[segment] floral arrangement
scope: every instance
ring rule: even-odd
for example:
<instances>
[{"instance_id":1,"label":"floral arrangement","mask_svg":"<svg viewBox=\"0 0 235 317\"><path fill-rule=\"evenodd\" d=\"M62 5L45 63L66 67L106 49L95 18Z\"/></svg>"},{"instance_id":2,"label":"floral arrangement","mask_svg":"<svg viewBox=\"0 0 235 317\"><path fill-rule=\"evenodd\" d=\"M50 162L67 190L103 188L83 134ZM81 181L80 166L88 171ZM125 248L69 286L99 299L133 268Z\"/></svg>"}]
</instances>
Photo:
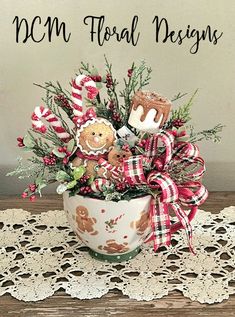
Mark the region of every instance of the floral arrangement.
<instances>
[{"instance_id":1,"label":"floral arrangement","mask_svg":"<svg viewBox=\"0 0 235 317\"><path fill-rule=\"evenodd\" d=\"M72 93L62 88L59 82L46 82L44 86L36 85L46 90L46 95L42 100L44 105L36 107L32 115L32 127L27 132L25 136L17 138L18 146L24 151L33 153L32 157L28 158L28 164L24 165L20 157L18 167L7 175L16 175L21 179L27 177L34 179L23 192L21 197L34 201L37 194L41 195L42 189L51 183L58 182L57 193L61 194L67 190L72 195L80 195L115 201L126 200L150 194L154 199L155 210L157 201L164 209L166 205L171 207L181 219L185 217L182 206L193 208L204 202L207 196L207 191L200 181L205 169L204 160L199 156L199 151L196 143L204 139L216 142L220 140L219 134L223 127L220 123L213 128L196 133L190 123L191 118L190 112L196 92L185 102L177 108L172 110L172 103L185 99L186 95L179 93L170 100L156 93L143 90L150 82L152 69L146 66L144 61L140 65L132 64L124 79L124 87L119 93L117 89L119 84L113 73L112 64L105 58L105 74L101 74L95 67L88 64L82 63L76 78L71 84Z\"/></svg>"},{"instance_id":2,"label":"floral arrangement","mask_svg":"<svg viewBox=\"0 0 235 317\"><path fill-rule=\"evenodd\" d=\"M41 190L48 185L55 182L60 182L57 191L60 195L64 190L69 190L72 195L79 194L93 196L110 200L130 199L153 191L156 195L156 191L143 184L134 187L125 182L112 181L102 184L103 190L99 192L92 190L92 184L101 174L102 178L107 179L102 172L105 168L100 169L96 166L97 172L88 172L85 165L76 166L77 152L77 130L78 126L73 94L62 88L59 82L55 84L48 82L43 86L36 85L46 90L46 96L42 100L46 106L37 107L32 115L32 128L28 130L25 136L17 138L18 146L25 152L31 152L35 155L28 159L28 165L22 165L22 158L19 158L19 164L15 171L7 174L11 176L16 174L20 179L27 178L33 178L34 182L29 185L22 194L23 198L29 197L32 202L37 194L41 195ZM139 65L132 64L124 81L124 89L118 93L117 88L119 84L112 73L112 66L105 57L106 65L106 74L100 75L96 68L82 62L78 73L88 76L95 85L94 90L95 97L88 94L86 99L87 112L83 114L77 111L83 121L87 122L95 117L107 119L118 134L115 141L115 150L113 154L113 166L117 167L117 156L137 156L145 153L146 146L152 133L145 131L138 130L128 123L131 103L134 95L149 84L152 69L143 62ZM193 126L189 125L191 118L190 112L197 90L187 102L172 111L170 119L161 126L161 131L165 131L174 137L174 145L185 143L194 144L204 139L216 142L220 141L219 133L223 127L220 123L213 128L199 132L195 132ZM169 164L167 171L177 184L188 181L189 170L184 168L185 162L179 164ZM154 170L154 164L145 162L145 168L146 172ZM170 102L175 102L187 95L179 93ZM45 118L49 125L48 129L41 121L41 118ZM107 97L103 99L100 93L106 90ZM164 148L159 148L159 157L164 154ZM124 134L119 130L124 127ZM101 134L103 128L101 124L100 128Z\"/></svg>"}]
</instances>

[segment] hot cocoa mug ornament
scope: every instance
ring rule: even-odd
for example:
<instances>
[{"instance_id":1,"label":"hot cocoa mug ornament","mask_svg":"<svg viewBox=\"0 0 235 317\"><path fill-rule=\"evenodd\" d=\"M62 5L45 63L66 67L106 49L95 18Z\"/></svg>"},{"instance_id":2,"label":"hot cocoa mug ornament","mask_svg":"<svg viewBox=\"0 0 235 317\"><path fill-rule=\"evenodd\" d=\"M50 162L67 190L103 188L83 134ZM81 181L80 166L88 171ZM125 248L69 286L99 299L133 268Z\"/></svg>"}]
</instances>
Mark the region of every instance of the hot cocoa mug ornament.
<instances>
[{"instance_id":1,"label":"hot cocoa mug ornament","mask_svg":"<svg viewBox=\"0 0 235 317\"><path fill-rule=\"evenodd\" d=\"M130 110L130 114L128 123L133 127L141 131L152 133L156 133L164 124L167 120L171 109L171 102L166 98L154 92L144 91L137 91L133 97L131 106Z\"/></svg>"}]
</instances>

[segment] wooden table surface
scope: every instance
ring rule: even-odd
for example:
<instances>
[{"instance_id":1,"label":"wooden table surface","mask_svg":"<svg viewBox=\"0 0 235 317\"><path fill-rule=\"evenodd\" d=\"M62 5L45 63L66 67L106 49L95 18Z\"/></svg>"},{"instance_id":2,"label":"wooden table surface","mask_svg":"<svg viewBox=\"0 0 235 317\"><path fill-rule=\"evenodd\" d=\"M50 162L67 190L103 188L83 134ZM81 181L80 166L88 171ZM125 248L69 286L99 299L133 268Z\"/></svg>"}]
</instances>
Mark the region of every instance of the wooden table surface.
<instances>
[{"instance_id":1,"label":"wooden table surface","mask_svg":"<svg viewBox=\"0 0 235 317\"><path fill-rule=\"evenodd\" d=\"M174 316L188 316L186 317L201 316L226 317L235 316L235 295L228 298L230 299L219 304L210 305L194 302L182 296L180 292L172 292L170 295L160 299L147 302L131 300L127 296L123 296L120 291L113 291L99 299L85 300L74 299L67 295L61 290L51 297L42 301L26 303L15 299L8 295L0 296L0 317L40 317L44 316L49 317L65 317L63 316L76 317L84 316L101 317L109 316L118 317L124 316L129 317L138 317L163 316L167 317ZM0 210L11 208L21 208L36 213L56 209L62 209L62 199L56 195L49 195L42 198L33 203L21 199L14 196L0 196ZM213 192L201 209L212 212L218 212L224 208L235 204L235 192Z\"/></svg>"}]
</instances>

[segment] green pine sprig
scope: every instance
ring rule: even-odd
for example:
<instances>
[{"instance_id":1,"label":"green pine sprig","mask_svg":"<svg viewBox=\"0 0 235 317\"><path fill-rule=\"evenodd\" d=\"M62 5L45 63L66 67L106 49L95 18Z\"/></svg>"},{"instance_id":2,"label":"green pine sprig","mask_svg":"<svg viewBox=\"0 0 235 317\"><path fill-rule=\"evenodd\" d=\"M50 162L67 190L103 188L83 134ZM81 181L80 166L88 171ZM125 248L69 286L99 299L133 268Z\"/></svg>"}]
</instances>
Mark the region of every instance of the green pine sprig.
<instances>
[{"instance_id":1,"label":"green pine sprig","mask_svg":"<svg viewBox=\"0 0 235 317\"><path fill-rule=\"evenodd\" d=\"M191 108L193 104L194 99L198 91L198 88L193 94L189 100L189 101L184 104L177 109L172 111L171 116L169 123L177 119L183 120L185 124L191 120ZM173 101L177 100L181 98L187 94L177 94L173 99Z\"/></svg>"},{"instance_id":2,"label":"green pine sprig","mask_svg":"<svg viewBox=\"0 0 235 317\"><path fill-rule=\"evenodd\" d=\"M190 128L190 137L189 142L194 143L201 142L199 141L206 140L206 141L210 140L216 143L219 143L221 140L221 135L219 135L222 131L225 126L221 124L217 124L217 125L210 129L202 130L204 131L196 132L194 131L194 127L192 126L188 127Z\"/></svg>"}]
</instances>

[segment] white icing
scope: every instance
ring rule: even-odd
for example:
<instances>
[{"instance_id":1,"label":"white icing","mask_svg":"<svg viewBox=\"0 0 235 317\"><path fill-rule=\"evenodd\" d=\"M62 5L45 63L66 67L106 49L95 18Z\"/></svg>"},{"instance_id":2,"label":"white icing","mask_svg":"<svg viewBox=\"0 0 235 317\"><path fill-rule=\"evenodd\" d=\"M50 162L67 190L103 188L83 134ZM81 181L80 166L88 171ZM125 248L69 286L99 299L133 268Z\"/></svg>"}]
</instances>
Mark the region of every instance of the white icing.
<instances>
[{"instance_id":1,"label":"white icing","mask_svg":"<svg viewBox=\"0 0 235 317\"><path fill-rule=\"evenodd\" d=\"M97 150L101 150L105 147L107 143L106 142L103 146L99 147L93 147L90 145L88 140L84 142L86 143L86 145L92 150L96 151Z\"/></svg>"},{"instance_id":2,"label":"white icing","mask_svg":"<svg viewBox=\"0 0 235 317\"><path fill-rule=\"evenodd\" d=\"M144 111L142 106L140 104L135 111L132 107L132 109L129 118L128 123L133 127L139 130L148 132L152 133L156 133L159 129L163 116L162 114L160 118L157 122L154 119L157 113L158 112L154 109L150 109L148 112L144 121L141 121L141 116L143 115Z\"/></svg>"}]
</instances>

